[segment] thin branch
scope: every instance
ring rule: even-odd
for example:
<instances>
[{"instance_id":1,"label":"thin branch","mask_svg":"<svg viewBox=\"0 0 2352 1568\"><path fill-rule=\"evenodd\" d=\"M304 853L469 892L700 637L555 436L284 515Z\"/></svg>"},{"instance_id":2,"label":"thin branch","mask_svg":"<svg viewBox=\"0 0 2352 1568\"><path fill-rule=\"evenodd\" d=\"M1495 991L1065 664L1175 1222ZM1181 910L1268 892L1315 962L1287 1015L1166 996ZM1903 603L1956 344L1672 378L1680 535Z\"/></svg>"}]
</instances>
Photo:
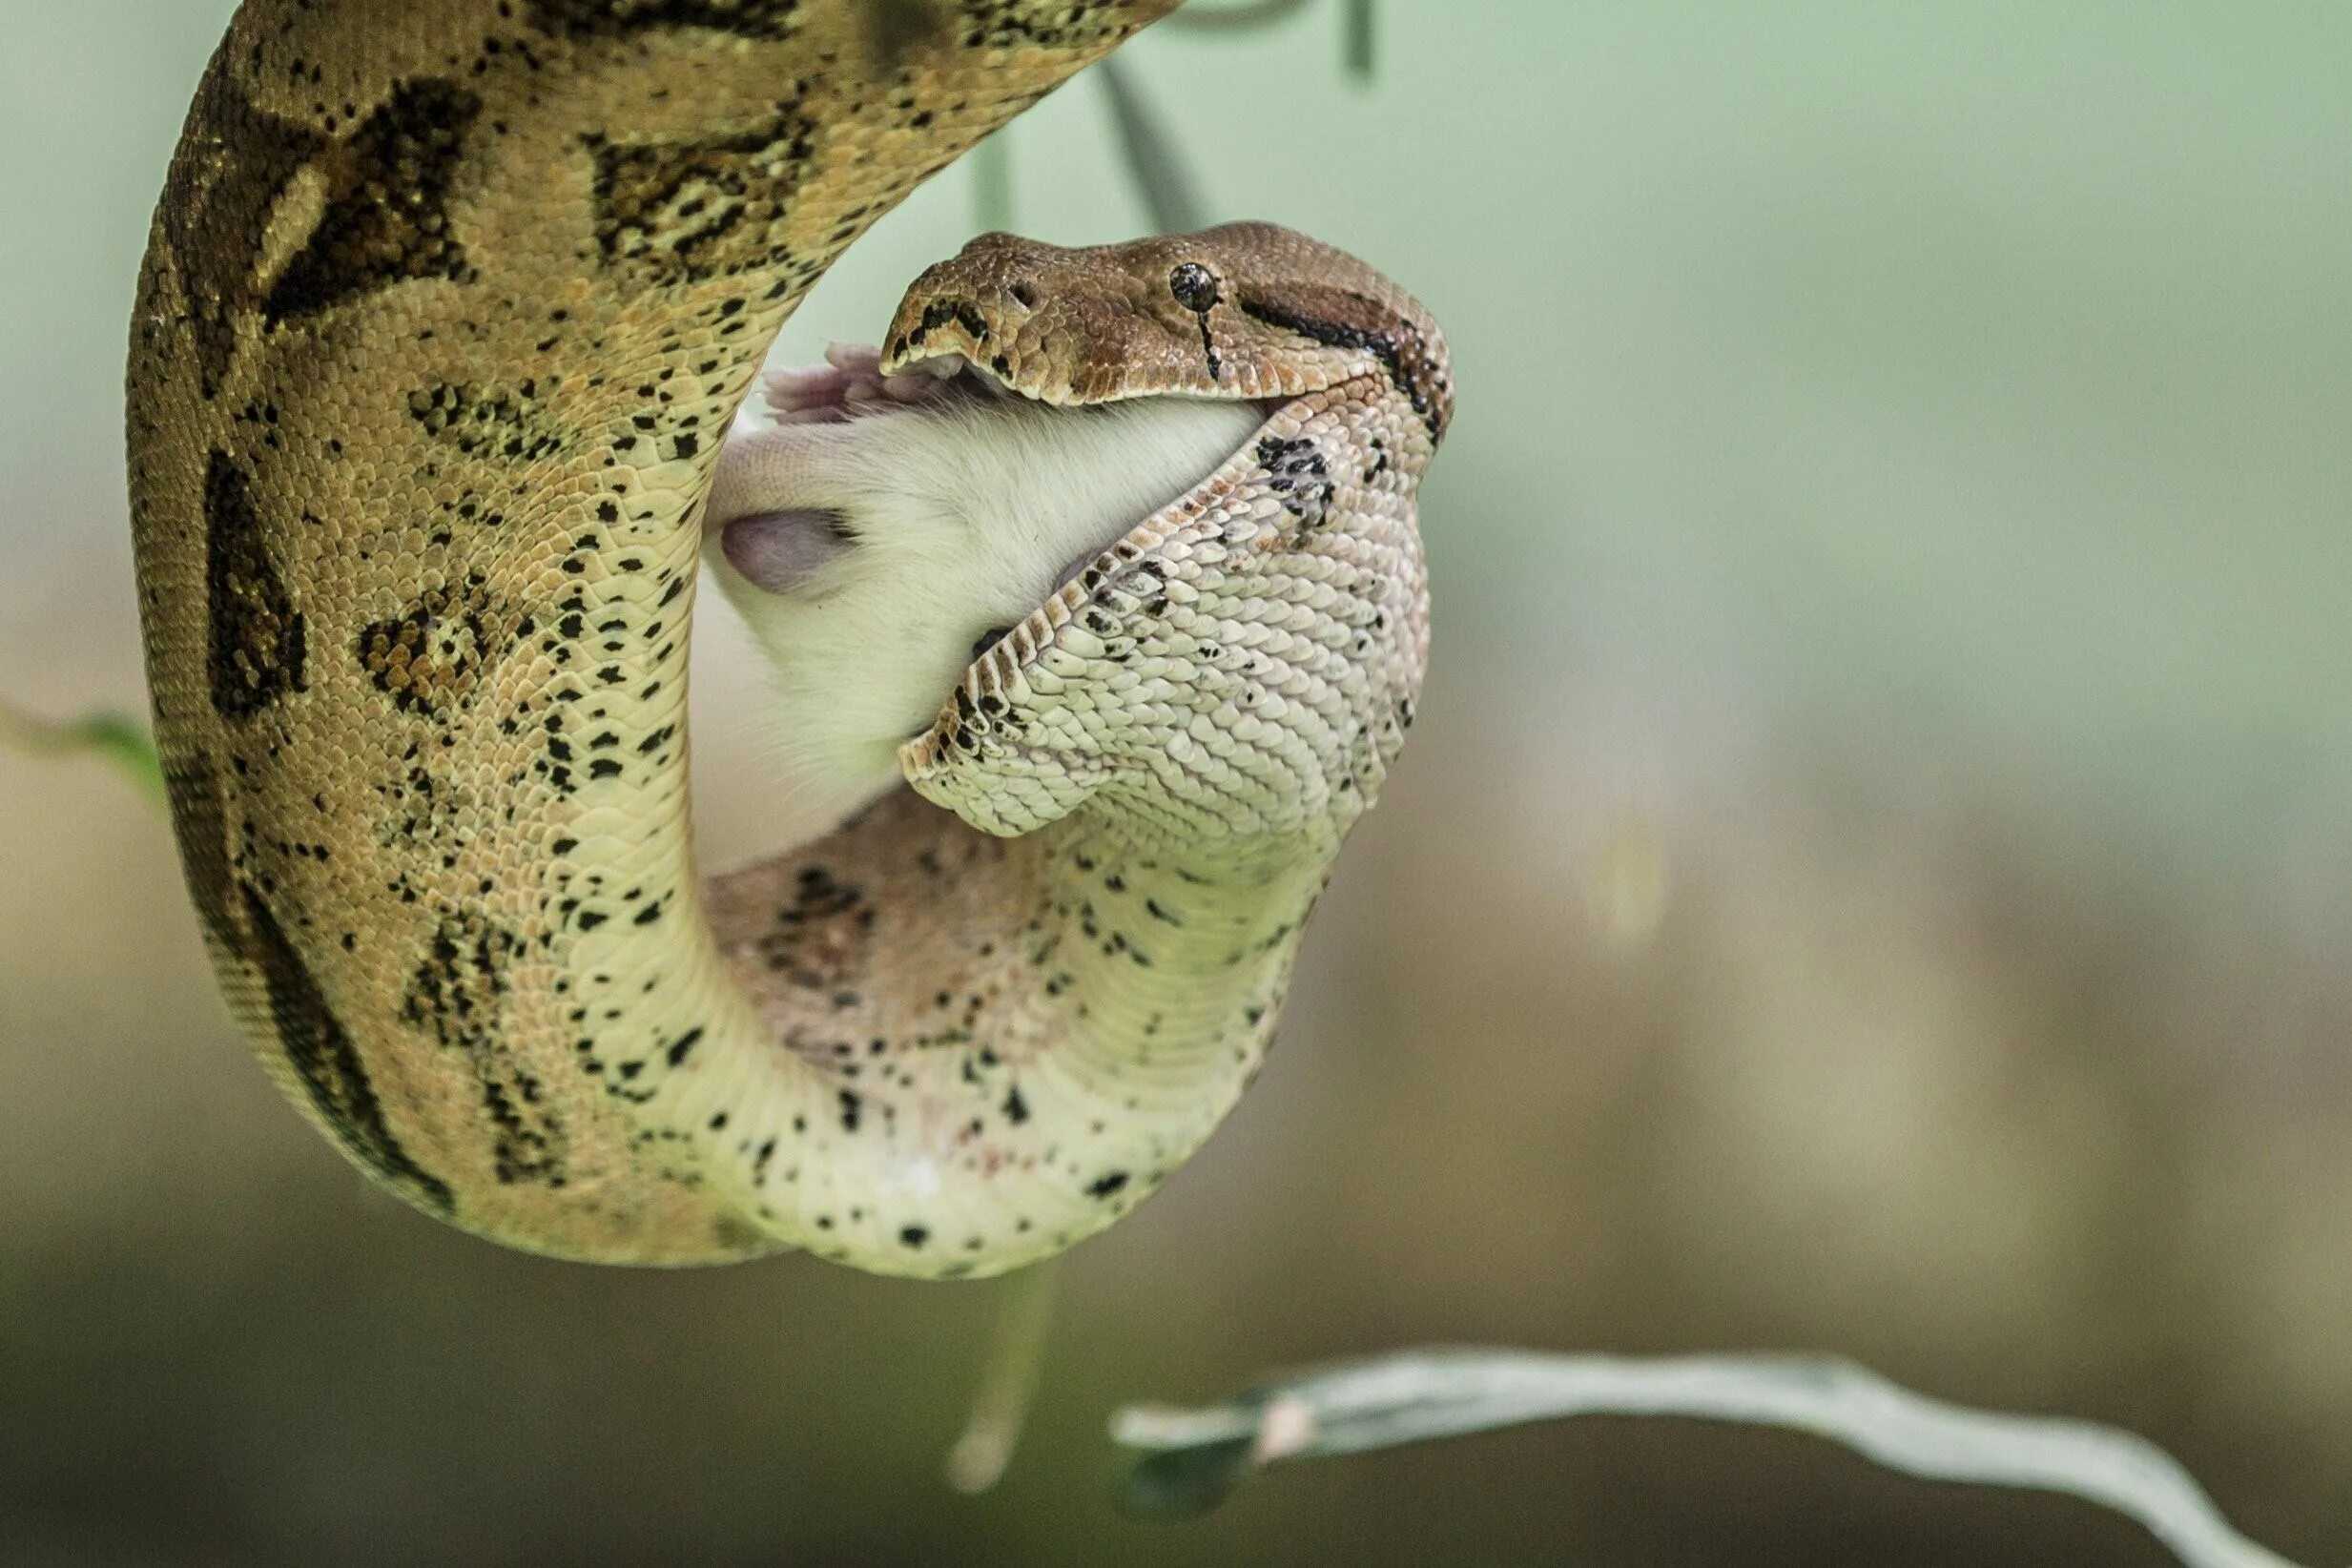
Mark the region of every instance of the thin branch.
<instances>
[{"instance_id":1,"label":"thin branch","mask_svg":"<svg viewBox=\"0 0 2352 1568\"><path fill-rule=\"evenodd\" d=\"M1007 1468L1034 1401L1048 1340L1059 1278L1058 1263L1049 1261L1017 1271L999 1287L998 1315L980 1383L965 1428L948 1454L944 1472L949 1485L960 1493L977 1494L992 1489Z\"/></svg>"},{"instance_id":2,"label":"thin branch","mask_svg":"<svg viewBox=\"0 0 2352 1568\"><path fill-rule=\"evenodd\" d=\"M1343 28L1343 59L1347 72L1359 82L1371 82L1374 69L1374 0L1344 0Z\"/></svg>"},{"instance_id":3,"label":"thin branch","mask_svg":"<svg viewBox=\"0 0 2352 1568\"><path fill-rule=\"evenodd\" d=\"M1162 233L1177 233L1200 228L1202 208L1189 175L1151 107L1116 59L1106 59L1095 67L1109 103L1121 150L1145 204L1154 229Z\"/></svg>"},{"instance_id":4,"label":"thin branch","mask_svg":"<svg viewBox=\"0 0 2352 1568\"><path fill-rule=\"evenodd\" d=\"M1229 31L1249 30L1276 23L1305 9L1311 0L1244 0L1240 3L1210 7L1193 1L1161 22L1161 27L1206 31Z\"/></svg>"},{"instance_id":5,"label":"thin branch","mask_svg":"<svg viewBox=\"0 0 2352 1568\"><path fill-rule=\"evenodd\" d=\"M40 719L0 699L0 749L39 756L62 758L91 753L113 764L148 797L160 805L166 799L159 755L144 727L128 715L103 711L62 721Z\"/></svg>"},{"instance_id":6,"label":"thin branch","mask_svg":"<svg viewBox=\"0 0 2352 1568\"><path fill-rule=\"evenodd\" d=\"M1587 1414L1680 1415L1792 1429L1826 1437L1894 1470L1925 1479L2058 1491L2112 1509L2141 1523L2191 1568L2295 1568L2290 1562L2235 1532L2183 1467L2154 1445L2130 1433L2082 1421L1977 1411L1911 1393L1856 1365L1832 1358L1742 1356L1645 1359L1437 1348L1328 1367L1267 1385L1224 1405L1190 1410L1141 1405L1119 1412L1111 1423L1114 1441L1144 1452L1124 1483L1124 1501L1140 1512L1188 1513L1213 1507L1241 1478L1275 1462L1340 1455L1544 1420Z\"/></svg>"},{"instance_id":7,"label":"thin branch","mask_svg":"<svg viewBox=\"0 0 2352 1568\"><path fill-rule=\"evenodd\" d=\"M972 173L972 192L975 225L981 232L1012 230L1015 226L1015 208L1010 127L1006 126L985 138L973 149L969 160Z\"/></svg>"}]
</instances>

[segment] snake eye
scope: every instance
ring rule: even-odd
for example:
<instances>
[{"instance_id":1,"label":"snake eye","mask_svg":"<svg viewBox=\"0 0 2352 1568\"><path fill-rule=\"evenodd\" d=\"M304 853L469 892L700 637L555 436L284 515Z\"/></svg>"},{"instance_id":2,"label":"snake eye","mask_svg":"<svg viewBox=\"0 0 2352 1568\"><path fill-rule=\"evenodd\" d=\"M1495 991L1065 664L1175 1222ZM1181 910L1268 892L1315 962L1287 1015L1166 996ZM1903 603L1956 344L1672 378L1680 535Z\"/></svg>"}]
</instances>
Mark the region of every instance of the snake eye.
<instances>
[{"instance_id":1,"label":"snake eye","mask_svg":"<svg viewBox=\"0 0 2352 1568\"><path fill-rule=\"evenodd\" d=\"M1217 280L1209 269L1198 262L1186 261L1174 266L1169 276L1168 284L1172 295L1180 305L1195 314L1204 313L1219 302L1220 295Z\"/></svg>"}]
</instances>

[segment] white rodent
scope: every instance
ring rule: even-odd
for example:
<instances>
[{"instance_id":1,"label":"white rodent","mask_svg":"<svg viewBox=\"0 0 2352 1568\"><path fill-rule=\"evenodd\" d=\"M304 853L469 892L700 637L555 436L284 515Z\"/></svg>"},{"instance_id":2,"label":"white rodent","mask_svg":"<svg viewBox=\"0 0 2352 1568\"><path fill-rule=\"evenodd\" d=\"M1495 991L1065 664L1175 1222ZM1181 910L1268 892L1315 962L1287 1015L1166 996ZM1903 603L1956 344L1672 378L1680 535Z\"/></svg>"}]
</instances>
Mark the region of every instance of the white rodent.
<instances>
[{"instance_id":1,"label":"white rodent","mask_svg":"<svg viewBox=\"0 0 2352 1568\"><path fill-rule=\"evenodd\" d=\"M878 377L871 349L837 345L827 368L779 373L768 397L780 423L740 419L723 447L705 523L705 560L763 656L774 705L760 718L781 776L773 807L783 842L797 844L828 832L896 782L897 747L931 723L979 647L1035 609L1062 583L1151 513L1197 485L1244 445L1263 416L1250 402L1155 397L1089 407L1055 407L982 390L972 374Z\"/></svg>"}]
</instances>

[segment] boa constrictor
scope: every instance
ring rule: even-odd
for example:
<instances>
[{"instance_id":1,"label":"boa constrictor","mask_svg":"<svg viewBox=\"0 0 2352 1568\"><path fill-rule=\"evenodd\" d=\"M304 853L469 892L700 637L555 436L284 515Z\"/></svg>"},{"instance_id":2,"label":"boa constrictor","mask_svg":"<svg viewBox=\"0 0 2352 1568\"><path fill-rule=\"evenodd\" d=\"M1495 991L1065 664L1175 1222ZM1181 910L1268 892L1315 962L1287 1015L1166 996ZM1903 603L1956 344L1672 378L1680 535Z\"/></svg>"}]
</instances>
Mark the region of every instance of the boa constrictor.
<instances>
[{"instance_id":1,"label":"boa constrictor","mask_svg":"<svg viewBox=\"0 0 2352 1568\"><path fill-rule=\"evenodd\" d=\"M900 762L909 784L821 840L698 888L687 824L686 654L703 509L720 443L783 318L840 250L923 177L1172 5L1173 0L246 0L203 78L156 213L134 320L127 431L138 584L155 722L186 874L229 1002L286 1093L367 1173L418 1207L499 1242L574 1259L714 1262L794 1246L871 1270L936 1276L995 1272L1060 1250L1131 1207L1207 1138L1263 1060L1308 913L1409 727L1426 655L1426 602L1413 496L1452 408L1443 340L1415 301L1353 258L1268 224L1073 252L991 235L918 281L884 340L884 370L958 355L1014 392L1053 404L1164 396L1252 400L1265 423L1213 477L1148 518L977 659Z\"/></svg>"}]
</instances>

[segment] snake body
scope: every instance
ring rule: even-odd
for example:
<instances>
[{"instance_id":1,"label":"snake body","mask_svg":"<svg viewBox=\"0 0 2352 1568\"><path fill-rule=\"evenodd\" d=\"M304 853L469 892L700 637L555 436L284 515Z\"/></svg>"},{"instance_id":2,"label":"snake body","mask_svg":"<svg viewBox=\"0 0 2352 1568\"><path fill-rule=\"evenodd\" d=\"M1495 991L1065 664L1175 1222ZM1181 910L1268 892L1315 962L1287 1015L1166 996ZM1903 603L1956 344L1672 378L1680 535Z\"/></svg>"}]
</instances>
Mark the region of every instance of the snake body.
<instances>
[{"instance_id":1,"label":"snake body","mask_svg":"<svg viewBox=\"0 0 2352 1568\"><path fill-rule=\"evenodd\" d=\"M1263 1060L1308 912L1410 725L1427 647L1413 490L1452 407L1443 341L1417 304L1358 261L1267 224L1072 252L991 235L917 280L884 340L885 370L956 355L1021 395L1059 404L1158 395L1251 400L1267 413L1257 436L1202 485L1143 523L979 657L900 759L908 783L816 844L699 886L686 818L686 636L712 461L778 325L836 253L924 176L1173 4L1173 0L419 0L399 6L247 0L207 70L167 177L138 290L129 378L129 478L151 692L182 862L227 1001L283 1089L362 1170L417 1207L498 1242L577 1259L712 1262L793 1247L882 1272L939 1276L999 1271L1064 1248L1134 1206L1206 1138Z\"/></svg>"}]
</instances>

